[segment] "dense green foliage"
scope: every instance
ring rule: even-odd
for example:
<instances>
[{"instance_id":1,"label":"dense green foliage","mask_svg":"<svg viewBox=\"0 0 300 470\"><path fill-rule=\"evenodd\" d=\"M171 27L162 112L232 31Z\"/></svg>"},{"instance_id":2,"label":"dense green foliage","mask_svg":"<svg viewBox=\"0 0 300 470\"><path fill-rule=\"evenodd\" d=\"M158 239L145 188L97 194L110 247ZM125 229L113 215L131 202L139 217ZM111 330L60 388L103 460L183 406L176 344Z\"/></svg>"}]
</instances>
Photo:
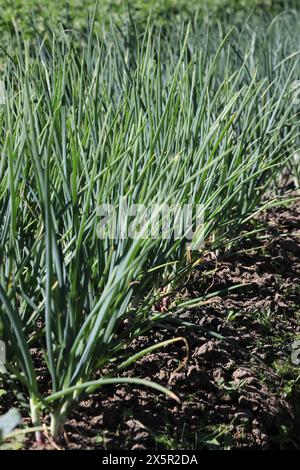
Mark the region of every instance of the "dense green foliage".
<instances>
[{"instance_id":1,"label":"dense green foliage","mask_svg":"<svg viewBox=\"0 0 300 470\"><path fill-rule=\"evenodd\" d=\"M291 13L270 23L267 16L260 20L255 16L232 30L226 18L216 22L181 24L160 31L150 24L143 33L131 22L120 30L113 26L104 32L93 31L93 23L79 34L76 30L63 31L57 24L42 37L32 26L30 41L24 41L21 32L14 31L7 47L2 49L2 76L6 90L6 99L0 110L1 135L0 142L0 290L1 336L7 344L7 365L1 376L6 384L22 396L23 404L29 403L33 424L39 425L41 413L50 412L52 417L51 432L57 436L71 410L82 397L104 385L124 382L147 385L176 398L171 392L154 383L122 377L122 370L138 357L126 358L126 344L166 316L153 308L165 287L175 286L205 251L233 245L240 235L244 222L269 202L264 199L266 189L272 187L280 173L290 166L298 144L298 107L294 99L293 83L300 76L297 50L299 15ZM130 204L203 204L205 216L201 236L204 240L203 250L187 256L184 237L180 240L152 239L99 239L97 208L102 203L120 204L120 197L125 197ZM38 349L52 387L46 394L38 379L31 348ZM172 305L174 311L186 305Z\"/></svg>"},{"instance_id":2,"label":"dense green foliage","mask_svg":"<svg viewBox=\"0 0 300 470\"><path fill-rule=\"evenodd\" d=\"M171 18L189 19L196 14L202 17L206 15L215 16L221 16L228 15L234 22L234 15L240 16L254 9L259 13L267 13L274 15L283 9L294 8L298 6L298 0L254 0L250 2L246 0L193 0L189 2L182 0L131 0L127 1L119 0L98 0L98 5L96 17L96 22L101 23L109 21L110 16L116 21L127 21L129 9L136 21L146 21L150 13L156 21L167 22ZM96 0L69 0L61 2L30 0L3 0L0 5L0 24L10 23L13 18L22 22L23 26L28 25L32 16L41 21L47 23L50 17L63 22L68 28L71 24L77 27L82 27L86 22L87 13L93 14Z\"/></svg>"}]
</instances>

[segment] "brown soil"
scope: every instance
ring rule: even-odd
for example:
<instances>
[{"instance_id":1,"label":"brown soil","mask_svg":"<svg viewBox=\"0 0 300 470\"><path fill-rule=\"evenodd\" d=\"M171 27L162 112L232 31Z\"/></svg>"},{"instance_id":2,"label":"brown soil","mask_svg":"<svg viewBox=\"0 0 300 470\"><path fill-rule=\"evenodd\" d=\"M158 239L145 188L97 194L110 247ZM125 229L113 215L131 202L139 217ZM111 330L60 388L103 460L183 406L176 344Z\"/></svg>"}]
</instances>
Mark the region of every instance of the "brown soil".
<instances>
[{"instance_id":1,"label":"brown soil","mask_svg":"<svg viewBox=\"0 0 300 470\"><path fill-rule=\"evenodd\" d=\"M197 325L192 327L175 324L176 318L152 331L147 337L141 337L132 344L131 352L136 352L159 341L183 335L189 344L189 357L185 367L176 372L186 355L184 344L179 342L144 357L122 375L151 379L170 388L181 398L181 405L150 390L129 386L107 387L87 400L83 401L68 421L66 427L67 440L60 447L72 449L200 449L226 448L269 449L300 448L299 432L300 426L300 388L296 382L300 369L293 366L291 360L291 346L297 335L300 337L300 204L288 208L276 208L265 213L259 219L260 226L265 228L258 237L245 240L237 253L224 255L217 260L208 259L193 274L178 294L186 300L241 284L241 288L215 298L201 307L180 314L180 321ZM30 439L27 443L27 448L38 448ZM202 275L208 270L215 271L209 276Z\"/></svg>"}]
</instances>

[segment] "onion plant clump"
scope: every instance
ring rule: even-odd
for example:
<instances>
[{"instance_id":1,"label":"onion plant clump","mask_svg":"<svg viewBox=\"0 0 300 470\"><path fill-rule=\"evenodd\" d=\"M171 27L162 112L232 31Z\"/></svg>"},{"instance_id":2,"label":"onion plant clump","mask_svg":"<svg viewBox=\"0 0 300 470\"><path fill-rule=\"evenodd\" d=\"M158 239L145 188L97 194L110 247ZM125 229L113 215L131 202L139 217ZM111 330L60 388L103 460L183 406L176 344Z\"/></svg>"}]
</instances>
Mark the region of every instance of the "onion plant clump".
<instances>
[{"instance_id":1,"label":"onion plant clump","mask_svg":"<svg viewBox=\"0 0 300 470\"><path fill-rule=\"evenodd\" d=\"M176 35L154 34L150 27L144 34L125 35L115 30L97 36L91 28L87 36L78 41L76 33L62 31L26 42L16 30L10 48L4 50L6 99L0 110L1 135L0 192L0 336L7 345L7 362L1 369L1 378L29 409L33 424L36 428L46 414L51 416L51 435L58 438L70 412L83 397L108 384L124 383L149 386L176 399L172 392L153 382L123 376L122 371L150 349L128 357L126 348L134 338L164 319L164 314L151 310L162 285L174 284L204 253L195 250L187 256L185 238L177 239L158 237L123 238L118 232L113 240L107 233L100 238L98 207L109 202L118 210L123 199L130 205L177 204L203 205L204 222L197 237L204 241L202 251L231 244L247 220L261 208L265 191L293 154L297 130L297 122L289 91L297 59L292 59L283 67L278 67L271 80L263 73L258 62L248 73L252 54L251 43L234 68L230 60L230 31L212 53L207 46L197 44L194 32L182 28ZM45 369L50 391L46 393L38 378L33 351L37 351ZM147 234L147 222L141 232Z\"/></svg>"}]
</instances>

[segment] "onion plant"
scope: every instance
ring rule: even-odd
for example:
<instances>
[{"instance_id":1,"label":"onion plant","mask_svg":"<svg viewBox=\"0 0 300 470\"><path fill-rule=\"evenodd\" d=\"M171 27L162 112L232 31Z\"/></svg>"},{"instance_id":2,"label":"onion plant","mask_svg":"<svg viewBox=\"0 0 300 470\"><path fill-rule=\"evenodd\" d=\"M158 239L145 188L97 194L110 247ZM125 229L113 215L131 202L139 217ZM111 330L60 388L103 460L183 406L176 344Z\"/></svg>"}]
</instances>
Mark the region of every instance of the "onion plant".
<instances>
[{"instance_id":1,"label":"onion plant","mask_svg":"<svg viewBox=\"0 0 300 470\"><path fill-rule=\"evenodd\" d=\"M150 27L142 34L113 29L96 35L91 26L89 32L78 39L76 32L62 30L41 36L33 29L31 41L25 41L16 27L10 46L4 50L6 99L0 110L1 135L0 192L0 291L1 337L7 344L7 362L1 377L27 403L34 427L38 426L45 415L51 415L51 434L57 439L73 407L85 396L106 385L123 383L149 386L176 399L175 394L158 384L122 375L122 371L150 349L128 358L125 347L136 337L164 319L164 314L151 309L165 284L178 283L181 276L190 269L203 253L196 251L187 256L185 238L178 239L159 237L122 238L119 232L113 240L107 235L99 239L97 208L102 204L112 204L118 211L124 198L129 205L142 204L146 207L156 204L202 204L204 211L204 222L198 237L204 240L203 251L226 246L239 234L244 223L264 205L265 190L294 153L297 134L297 122L289 91L297 61L297 57L278 67L270 79L259 63L254 63L251 41L231 63L231 31L214 47L204 41L205 33L183 28L171 33L153 31ZM41 361L46 370L46 387L38 377L36 361ZM142 229L146 235L149 228L146 223ZM167 346L168 341L152 348Z\"/></svg>"}]
</instances>

